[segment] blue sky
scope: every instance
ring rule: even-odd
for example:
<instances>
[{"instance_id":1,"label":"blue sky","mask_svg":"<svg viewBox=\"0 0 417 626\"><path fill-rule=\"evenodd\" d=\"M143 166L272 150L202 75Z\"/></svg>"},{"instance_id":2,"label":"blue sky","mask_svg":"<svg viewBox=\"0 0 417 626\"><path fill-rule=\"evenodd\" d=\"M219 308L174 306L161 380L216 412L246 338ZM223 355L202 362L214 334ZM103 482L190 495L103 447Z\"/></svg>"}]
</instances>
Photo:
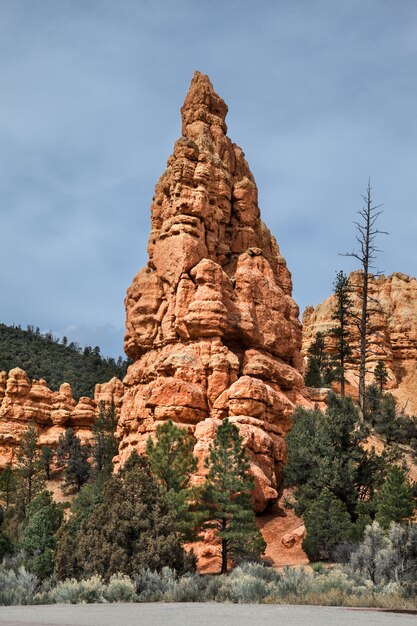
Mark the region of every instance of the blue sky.
<instances>
[{"instance_id":1,"label":"blue sky","mask_svg":"<svg viewBox=\"0 0 417 626\"><path fill-rule=\"evenodd\" d=\"M293 275L294 295L301 308L321 301L331 290L336 269L351 270L355 265L338 254L354 247L354 221L369 175L373 183L375 201L384 203L380 226L391 233L381 241L380 270L416 275L417 184L417 3L413 0L347 0L341 3L333 0L149 0L0 0L0 322L34 325L83 344L101 345L104 355L122 355L125 292L137 270L145 264L150 205L154 186L181 131L179 111L195 68L209 75L216 90L229 105L228 124L230 137L243 148L258 185L262 217L276 237Z\"/></svg>"}]
</instances>

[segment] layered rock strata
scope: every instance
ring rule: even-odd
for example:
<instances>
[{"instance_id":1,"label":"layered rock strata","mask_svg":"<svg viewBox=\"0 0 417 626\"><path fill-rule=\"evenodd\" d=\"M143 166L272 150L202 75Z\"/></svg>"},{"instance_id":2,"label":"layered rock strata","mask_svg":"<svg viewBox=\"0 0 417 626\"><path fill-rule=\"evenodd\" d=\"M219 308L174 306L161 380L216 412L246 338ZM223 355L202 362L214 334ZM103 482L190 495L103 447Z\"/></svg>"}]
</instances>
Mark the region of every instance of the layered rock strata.
<instances>
[{"instance_id":1,"label":"layered rock strata","mask_svg":"<svg viewBox=\"0 0 417 626\"><path fill-rule=\"evenodd\" d=\"M385 362L389 377L386 388L397 397L400 408L409 414L417 414L417 280L405 274L395 273L387 277L383 276L371 278L369 288L370 306L375 312L371 314L370 321L371 332L369 337L370 347L367 367L369 371L368 384L374 381L372 372L379 359ZM332 313L335 307L335 299L333 295L315 308L308 306L303 315L303 352L305 356L318 331L326 335L326 349L331 353L335 351L335 340L326 334L334 324ZM359 315L361 310L360 289L362 282L362 273L358 271L350 274L349 281L353 289L352 298L355 313ZM354 394L358 384L358 365L348 365L347 379L350 383L350 390ZM351 343L354 358L359 356L359 332L356 324L351 324Z\"/></svg>"},{"instance_id":2,"label":"layered rock strata","mask_svg":"<svg viewBox=\"0 0 417 626\"><path fill-rule=\"evenodd\" d=\"M301 334L297 305L293 299L291 276L274 238L260 218L257 187L242 150L227 137L226 104L214 91L208 77L196 72L182 108L182 137L176 142L165 171L157 183L151 207L151 230L148 247L149 260L147 266L138 272L127 292L125 352L133 361L124 380L125 389L123 405L117 433L120 443L118 463L123 463L134 448L143 452L147 439L161 422L170 419L188 428L196 440L195 451L200 461L196 482L204 476L204 459L218 426L225 417L237 424L251 456L251 470L257 482L253 500L255 511L262 511L278 498L281 470L286 458L285 436L291 426L291 415L296 404L306 404L302 375Z\"/></svg>"},{"instance_id":3,"label":"layered rock strata","mask_svg":"<svg viewBox=\"0 0 417 626\"><path fill-rule=\"evenodd\" d=\"M71 388L68 383L64 383L56 393L50 390L44 380L30 381L24 371L18 367L10 371L8 377L5 372L0 372L0 471L9 463L13 463L16 451L23 435L31 421L35 422L39 435L39 444L56 447L59 438L66 428L72 427L78 436L84 441L89 439L91 435L91 427L96 415L99 401L103 400L107 404L114 402L119 411L123 394L123 386L120 380L114 378L107 383L96 385L94 400L83 396L77 404L73 397Z\"/></svg>"}]
</instances>

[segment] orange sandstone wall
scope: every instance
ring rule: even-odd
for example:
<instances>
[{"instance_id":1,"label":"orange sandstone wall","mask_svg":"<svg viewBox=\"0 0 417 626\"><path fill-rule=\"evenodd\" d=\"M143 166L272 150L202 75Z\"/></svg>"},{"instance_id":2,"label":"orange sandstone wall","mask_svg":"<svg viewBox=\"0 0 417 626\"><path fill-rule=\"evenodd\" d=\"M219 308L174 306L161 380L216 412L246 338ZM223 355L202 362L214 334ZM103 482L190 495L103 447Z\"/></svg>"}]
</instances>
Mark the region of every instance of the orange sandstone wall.
<instances>
[{"instance_id":1,"label":"orange sandstone wall","mask_svg":"<svg viewBox=\"0 0 417 626\"><path fill-rule=\"evenodd\" d=\"M24 371L18 367L10 371L8 377L6 372L0 372L0 469L4 468L7 464L13 461L22 436L26 430L30 421L35 423L38 431L40 444L55 447L61 434L69 427L73 428L78 436L84 441L91 436L91 426L95 417L99 400L104 400L107 404L113 401L119 410L123 393L123 385L116 377L104 384L96 385L94 400L86 397L81 397L77 404L73 398L71 388L68 383L64 383L57 392L50 391L44 380L30 381Z\"/></svg>"},{"instance_id":2,"label":"orange sandstone wall","mask_svg":"<svg viewBox=\"0 0 417 626\"><path fill-rule=\"evenodd\" d=\"M371 315L371 348L368 360L369 375L368 382L373 382L373 370L378 360L384 360L389 374L387 389L398 399L399 405L406 413L417 415L417 279L404 274L395 273L387 277L381 276L370 280L370 306L375 309L378 302L382 311ZM308 307L303 314L303 354L307 356L307 351L319 331L325 333L334 325L331 316L336 303L333 295L316 307ZM350 274L349 279L354 290L352 297L355 310L358 315L361 307L359 292L362 274L358 271ZM349 366L347 377L351 385L351 390L354 394L357 387L358 375L357 366ZM357 327L352 325L352 343L354 355L359 356L359 335ZM326 338L327 346L330 352L334 349L334 339Z\"/></svg>"}]
</instances>

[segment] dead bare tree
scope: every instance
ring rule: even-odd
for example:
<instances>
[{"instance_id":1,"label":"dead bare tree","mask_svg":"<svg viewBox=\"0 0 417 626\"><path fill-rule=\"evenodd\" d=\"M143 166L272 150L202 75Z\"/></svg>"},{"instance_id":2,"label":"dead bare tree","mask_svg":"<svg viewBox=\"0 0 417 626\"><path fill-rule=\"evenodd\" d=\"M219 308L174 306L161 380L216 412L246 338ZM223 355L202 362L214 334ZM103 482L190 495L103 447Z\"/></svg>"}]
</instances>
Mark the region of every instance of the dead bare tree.
<instances>
[{"instance_id":1,"label":"dead bare tree","mask_svg":"<svg viewBox=\"0 0 417 626\"><path fill-rule=\"evenodd\" d=\"M380 208L383 204L375 205L372 198L372 189L370 180L369 178L365 195L361 195L364 201L364 205L361 210L357 212L361 219L354 222L357 231L356 238L359 245L358 251L343 254L342 256L353 257L359 261L363 272L360 292L361 302L361 313L358 322L360 338L359 381L359 405L363 416L365 411L366 396L365 392L366 360L368 355L369 321L370 314L369 299L369 283L370 277L377 276L381 274L376 268L375 263L377 253L381 251L376 244L377 235L389 233L379 230L376 226L377 221L382 212Z\"/></svg>"}]
</instances>

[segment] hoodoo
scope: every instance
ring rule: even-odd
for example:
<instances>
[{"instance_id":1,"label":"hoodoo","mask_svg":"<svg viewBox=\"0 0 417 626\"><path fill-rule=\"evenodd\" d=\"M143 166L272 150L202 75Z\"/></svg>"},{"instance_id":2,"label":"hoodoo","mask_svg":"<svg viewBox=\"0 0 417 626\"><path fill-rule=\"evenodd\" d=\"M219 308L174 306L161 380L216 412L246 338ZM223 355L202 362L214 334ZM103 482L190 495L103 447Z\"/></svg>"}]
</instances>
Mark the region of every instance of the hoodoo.
<instances>
[{"instance_id":1,"label":"hoodoo","mask_svg":"<svg viewBox=\"0 0 417 626\"><path fill-rule=\"evenodd\" d=\"M195 452L200 461L196 482L204 475L204 458L221 419L227 417L238 426L251 456L251 470L256 482L253 500L255 510L261 512L278 498L281 471L286 455L285 435L291 427L291 415L296 404L308 405L301 373L301 328L298 308L292 297L292 279L275 239L260 218L256 184L241 149L228 138L226 122L227 105L215 92L208 77L196 71L182 109L182 137L176 142L165 171L157 183L151 207L151 230L148 247L149 264L138 272L127 292L125 351L134 361L127 373L122 411L117 433L120 443L118 463L123 463L133 450L143 451L148 437L162 421L170 419L186 427L196 437Z\"/></svg>"},{"instance_id":2,"label":"hoodoo","mask_svg":"<svg viewBox=\"0 0 417 626\"><path fill-rule=\"evenodd\" d=\"M399 409L410 415L417 414L417 279L401 273L394 273L387 277L381 275L370 278L369 293L371 313L369 323L367 370L367 384L374 382L373 371L378 361L383 361L387 369L388 377L386 389L397 398ZM330 354L335 351L335 338L327 333L335 324L332 315L336 305L335 296L330 296L315 308L308 306L303 315L303 352L307 356L308 350L318 332L325 334L326 348ZM349 393L356 395L358 386L358 361L360 340L358 326L352 322L350 330L351 334L350 342L353 352L353 362L348 364L346 377L350 385ZM352 290L351 297L355 316L361 315L361 300L360 296L362 281L360 271L350 273L349 280Z\"/></svg>"}]
</instances>

